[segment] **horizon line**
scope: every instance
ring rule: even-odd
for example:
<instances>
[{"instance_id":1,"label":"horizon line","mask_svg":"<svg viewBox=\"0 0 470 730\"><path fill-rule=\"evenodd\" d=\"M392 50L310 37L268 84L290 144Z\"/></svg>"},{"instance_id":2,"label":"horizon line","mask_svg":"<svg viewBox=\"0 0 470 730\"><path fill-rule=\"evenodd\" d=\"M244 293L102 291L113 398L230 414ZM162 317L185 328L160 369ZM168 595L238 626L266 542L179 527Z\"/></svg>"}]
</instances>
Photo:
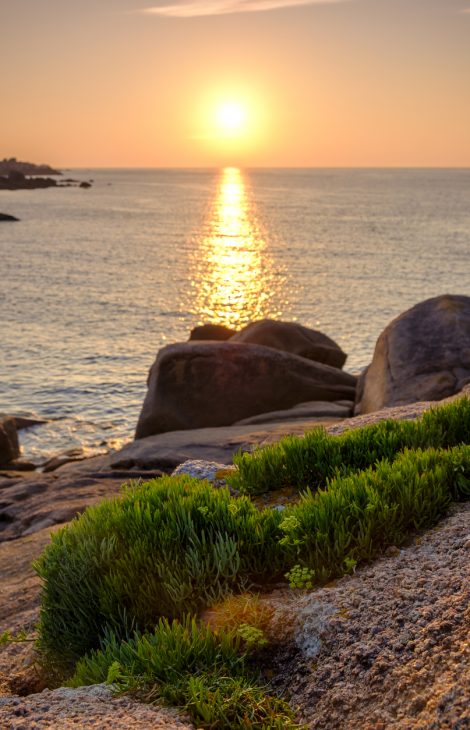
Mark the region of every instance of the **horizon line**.
<instances>
[{"instance_id":1,"label":"horizon line","mask_svg":"<svg viewBox=\"0 0 470 730\"><path fill-rule=\"evenodd\" d=\"M223 164L219 165L99 165L56 165L56 167L62 170L84 169L91 170L100 170L104 169L111 170L221 170L229 168L252 170L342 170L359 170L400 169L405 170L432 169L465 170L470 169L470 164L458 165L373 165L248 165Z\"/></svg>"}]
</instances>

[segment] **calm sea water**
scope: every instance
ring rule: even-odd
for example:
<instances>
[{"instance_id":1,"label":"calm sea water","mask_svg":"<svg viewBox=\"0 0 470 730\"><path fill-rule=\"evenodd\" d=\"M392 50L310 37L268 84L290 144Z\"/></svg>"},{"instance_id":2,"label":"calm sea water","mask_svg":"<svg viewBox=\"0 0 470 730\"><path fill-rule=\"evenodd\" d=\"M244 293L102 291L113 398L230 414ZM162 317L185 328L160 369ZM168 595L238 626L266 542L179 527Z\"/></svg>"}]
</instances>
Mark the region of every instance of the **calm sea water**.
<instances>
[{"instance_id":1,"label":"calm sea water","mask_svg":"<svg viewBox=\"0 0 470 730\"><path fill-rule=\"evenodd\" d=\"M33 412L53 422L22 433L23 453L36 461L78 445L90 454L130 440L145 393L147 372L160 346L187 339L191 327L210 320L238 327L256 318L273 317L297 321L328 333L349 355L346 368L356 372L370 361L377 336L391 319L420 300L446 292L470 295L470 170L236 170L74 170L73 176L94 180L93 188L0 192L0 210L18 216L21 223L0 225L0 302L1 322L0 411L12 413Z\"/></svg>"}]
</instances>

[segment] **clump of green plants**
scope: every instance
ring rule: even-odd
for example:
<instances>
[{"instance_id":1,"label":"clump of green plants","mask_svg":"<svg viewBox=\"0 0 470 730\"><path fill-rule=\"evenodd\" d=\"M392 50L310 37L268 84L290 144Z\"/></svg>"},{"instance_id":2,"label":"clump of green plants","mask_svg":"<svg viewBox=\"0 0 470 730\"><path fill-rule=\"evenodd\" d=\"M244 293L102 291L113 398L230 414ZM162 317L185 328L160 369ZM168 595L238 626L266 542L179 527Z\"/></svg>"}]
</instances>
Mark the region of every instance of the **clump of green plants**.
<instances>
[{"instance_id":1,"label":"clump of green plants","mask_svg":"<svg viewBox=\"0 0 470 730\"><path fill-rule=\"evenodd\" d=\"M260 629L250 624L242 623L236 628L236 635L243 640L244 645L248 649L257 649L268 645L268 641L262 629Z\"/></svg>"},{"instance_id":2,"label":"clump of green plants","mask_svg":"<svg viewBox=\"0 0 470 730\"><path fill-rule=\"evenodd\" d=\"M120 691L137 691L143 698L181 707L186 710L197 727L228 729L232 728L287 729L298 728L291 709L282 699L269 695L246 661L247 642L235 631L215 631L187 617L180 622L161 619L152 633L136 633L124 642L113 633L107 631L100 649L91 652L77 663L75 674L69 684L75 686L104 682L112 683Z\"/></svg>"},{"instance_id":3,"label":"clump of green plants","mask_svg":"<svg viewBox=\"0 0 470 730\"><path fill-rule=\"evenodd\" d=\"M68 526L56 533L35 566L43 582L38 647L45 666L60 679L73 673L72 686L107 681L119 690L136 691L142 697L186 708L197 726L207 728L297 728L290 708L281 699L271 696L254 671L254 660L269 639L270 609L250 591L287 578L292 588L306 589L354 571L359 563L370 560L389 545L403 545L413 532L433 525L446 511L451 502L470 498L470 445L452 445L470 440L470 401L463 400L425 415L419 422L386 423L333 438L317 430L302 440L291 440L241 459L249 474L263 477L246 491L257 491L271 473L284 484L295 475L294 485L310 484L297 503L280 510L258 509L248 497L232 498L228 490L214 490L211 485L188 477L165 478L127 487L120 497L88 509ZM0 643L26 640L24 635L1 634ZM188 617L203 614L205 623Z\"/></svg>"},{"instance_id":4,"label":"clump of green plants","mask_svg":"<svg viewBox=\"0 0 470 730\"><path fill-rule=\"evenodd\" d=\"M303 567L296 563L285 575L289 582L289 586L294 589L310 589L313 587L314 571L304 566Z\"/></svg>"},{"instance_id":5,"label":"clump of green plants","mask_svg":"<svg viewBox=\"0 0 470 730\"><path fill-rule=\"evenodd\" d=\"M288 561L296 565L295 577L305 567L313 571L316 582L325 582L350 572L361 562L370 560L388 546L404 544L414 531L430 527L446 512L451 502L470 498L470 446L462 446L447 450L405 451L392 462L383 459L376 467L331 481L327 489L304 493L300 502L289 510L287 528L284 521L279 527L285 531L281 541Z\"/></svg>"},{"instance_id":6,"label":"clump of green plants","mask_svg":"<svg viewBox=\"0 0 470 730\"><path fill-rule=\"evenodd\" d=\"M42 601L39 628L39 648L45 659L61 671L66 671L84 653L99 646L99 641L109 627L125 639L135 630L152 629L159 617L177 618L187 613L197 613L232 593L241 592L249 585L269 582L282 576L286 569L278 541L279 514L272 510L259 510L246 498L233 499L227 490L214 490L210 484L185 477L167 477L127 489L121 498L106 501L87 510L67 527L52 535L51 543L34 566L43 580Z\"/></svg>"},{"instance_id":7,"label":"clump of green plants","mask_svg":"<svg viewBox=\"0 0 470 730\"><path fill-rule=\"evenodd\" d=\"M160 617L179 618L189 612L197 614L233 593L243 592L252 585L265 586L277 581L295 566L311 570L311 582L322 583L351 571L360 561L369 560L390 544L404 544L411 532L434 524L452 501L470 496L470 446L463 446L448 450L406 451L391 462L385 460L363 472L338 477L316 492L306 492L299 503L284 510L259 510L246 498L233 499L227 490L215 490L208 484L185 478L164 478L127 490L122 499L108 500L89 510L56 534L35 567L43 581L38 647L46 663L64 673L71 670L76 660L98 645L109 629L125 640L136 631L152 630Z\"/></svg>"},{"instance_id":8,"label":"clump of green plants","mask_svg":"<svg viewBox=\"0 0 470 730\"><path fill-rule=\"evenodd\" d=\"M449 448L457 445L470 443L470 399L463 397L454 402L426 412L418 419L411 421L386 420L370 426L347 431L338 436L329 436L322 427L306 433L304 437L287 437L274 444L258 449L251 453L238 454L233 458L238 470L226 477L232 487L245 494L260 494L289 487L316 490L325 486L330 479L366 469L385 459L392 460L405 449Z\"/></svg>"}]
</instances>

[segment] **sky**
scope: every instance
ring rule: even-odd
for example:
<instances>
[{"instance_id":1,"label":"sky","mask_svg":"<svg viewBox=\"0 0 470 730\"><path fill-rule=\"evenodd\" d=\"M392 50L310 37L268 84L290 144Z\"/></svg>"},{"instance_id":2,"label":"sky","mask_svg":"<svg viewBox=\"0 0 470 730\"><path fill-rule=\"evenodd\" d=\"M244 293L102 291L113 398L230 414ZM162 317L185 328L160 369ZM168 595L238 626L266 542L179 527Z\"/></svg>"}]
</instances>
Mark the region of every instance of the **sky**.
<instances>
[{"instance_id":1,"label":"sky","mask_svg":"<svg viewBox=\"0 0 470 730\"><path fill-rule=\"evenodd\" d=\"M0 76L1 80L0 156L53 164L60 167L156 167L273 166L302 167L399 166L470 167L470 0L0 0Z\"/></svg>"}]
</instances>

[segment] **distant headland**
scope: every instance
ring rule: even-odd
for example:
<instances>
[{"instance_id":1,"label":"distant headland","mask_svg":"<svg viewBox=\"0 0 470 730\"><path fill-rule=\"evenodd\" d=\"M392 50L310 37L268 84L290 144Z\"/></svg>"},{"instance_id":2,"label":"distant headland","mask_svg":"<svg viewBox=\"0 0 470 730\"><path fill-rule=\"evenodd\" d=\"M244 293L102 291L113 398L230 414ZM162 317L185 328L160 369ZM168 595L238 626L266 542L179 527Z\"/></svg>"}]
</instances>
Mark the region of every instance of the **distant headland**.
<instances>
[{"instance_id":1,"label":"distant headland","mask_svg":"<svg viewBox=\"0 0 470 730\"><path fill-rule=\"evenodd\" d=\"M58 181L51 176L61 176L62 172L51 167L45 164L37 164L20 161L15 158L5 158L0 163L0 190L12 190L29 189L53 187L76 187L87 188L91 187L91 181L87 182L83 182L69 178L62 181Z\"/></svg>"},{"instance_id":2,"label":"distant headland","mask_svg":"<svg viewBox=\"0 0 470 730\"><path fill-rule=\"evenodd\" d=\"M19 173L25 176L62 175L61 171L57 170L46 164L36 164L28 162L24 162L20 161L15 158L6 158L0 161L0 176L9 176L10 172Z\"/></svg>"}]
</instances>

